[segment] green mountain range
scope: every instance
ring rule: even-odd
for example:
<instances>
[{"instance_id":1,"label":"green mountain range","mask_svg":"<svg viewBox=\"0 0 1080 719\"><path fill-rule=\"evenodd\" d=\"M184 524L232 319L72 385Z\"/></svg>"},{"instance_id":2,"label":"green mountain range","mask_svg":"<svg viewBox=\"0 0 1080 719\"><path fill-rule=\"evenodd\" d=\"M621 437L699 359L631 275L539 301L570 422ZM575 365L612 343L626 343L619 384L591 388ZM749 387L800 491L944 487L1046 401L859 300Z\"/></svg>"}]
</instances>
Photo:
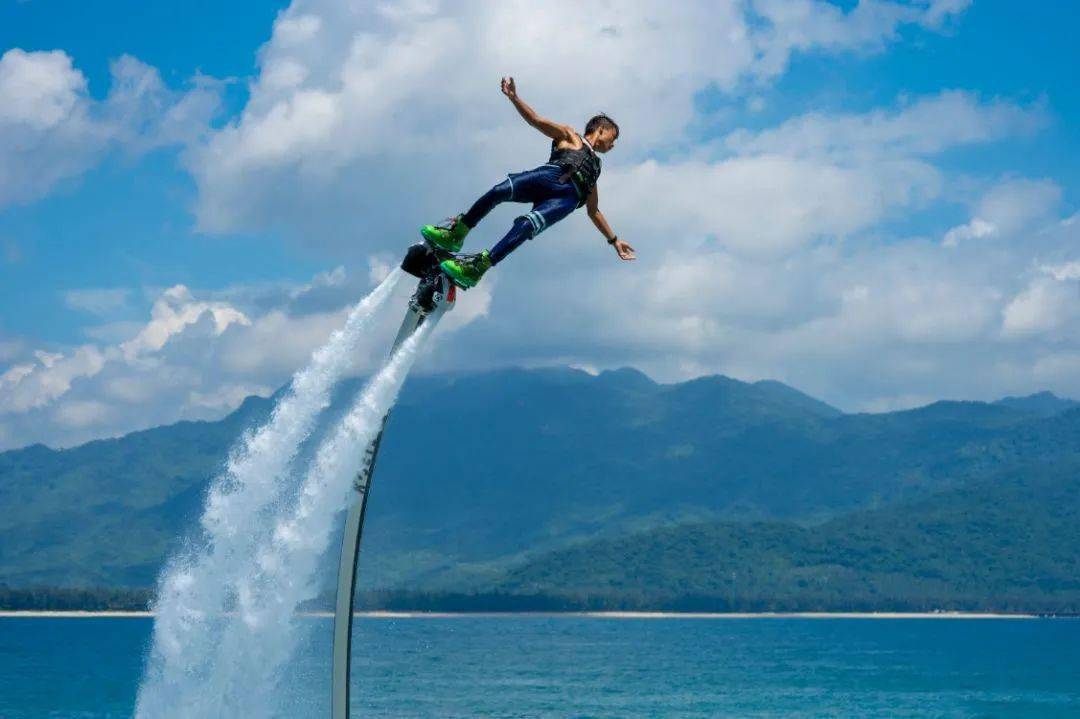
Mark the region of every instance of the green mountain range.
<instances>
[{"instance_id":1,"label":"green mountain range","mask_svg":"<svg viewBox=\"0 0 1080 719\"><path fill-rule=\"evenodd\" d=\"M488 593L543 597L549 607L554 599L559 608L622 609L664 609L686 611L915 611L954 610L1007 612L1076 613L1080 605L1080 532L1080 464L1015 468L989 479L890 508L856 512L810 527L788 522L708 522L665 527L610 540L593 541L547 554L513 569L486 589Z\"/></svg>"},{"instance_id":2,"label":"green mountain range","mask_svg":"<svg viewBox=\"0 0 1080 719\"><path fill-rule=\"evenodd\" d=\"M1080 405L1045 393L993 403L941 402L914 410L881 414L845 414L778 382L745 383L717 376L664 386L631 369L592 375L569 369L541 369L413 378L406 386L388 426L372 496L362 560L364 588L397 588L413 595L543 595L573 606L758 608L929 607L998 607L1077 611L1076 578ZM205 489L239 434L268 416L271 400L253 398L220 422L182 423L60 451L37 446L0 454L0 586L151 587L164 559L195 527ZM360 385L344 383L328 420L341 411Z\"/></svg>"}]
</instances>

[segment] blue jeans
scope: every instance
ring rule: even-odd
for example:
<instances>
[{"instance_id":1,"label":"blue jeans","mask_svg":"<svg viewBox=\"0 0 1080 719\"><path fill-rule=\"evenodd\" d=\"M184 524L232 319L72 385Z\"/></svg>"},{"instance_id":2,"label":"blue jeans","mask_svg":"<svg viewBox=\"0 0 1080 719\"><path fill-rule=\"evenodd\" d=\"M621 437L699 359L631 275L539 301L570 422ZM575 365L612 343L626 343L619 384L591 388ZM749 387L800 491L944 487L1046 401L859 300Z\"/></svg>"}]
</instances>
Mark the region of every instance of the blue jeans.
<instances>
[{"instance_id":1,"label":"blue jeans","mask_svg":"<svg viewBox=\"0 0 1080 719\"><path fill-rule=\"evenodd\" d=\"M564 170L557 165L547 164L528 171L508 175L508 179L496 185L475 202L462 219L467 227L474 228L496 205L507 201L532 203L532 210L526 214L516 218L510 230L490 251L491 264L496 264L524 242L571 214L579 206L579 196L576 188L569 179L562 181Z\"/></svg>"}]
</instances>

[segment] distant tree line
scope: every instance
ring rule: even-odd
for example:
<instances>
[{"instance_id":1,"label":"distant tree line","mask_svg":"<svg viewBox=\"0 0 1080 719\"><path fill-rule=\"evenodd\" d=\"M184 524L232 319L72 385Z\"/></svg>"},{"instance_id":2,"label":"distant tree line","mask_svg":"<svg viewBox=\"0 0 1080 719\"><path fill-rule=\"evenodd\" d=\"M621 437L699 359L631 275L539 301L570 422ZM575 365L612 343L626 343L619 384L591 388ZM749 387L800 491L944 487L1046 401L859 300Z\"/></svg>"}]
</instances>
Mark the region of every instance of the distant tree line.
<instances>
[{"instance_id":1,"label":"distant tree line","mask_svg":"<svg viewBox=\"0 0 1080 719\"><path fill-rule=\"evenodd\" d=\"M1029 613L1047 615L1080 615L1080 607L1076 602L1064 601L1054 597L1033 598L1029 596L1009 598L918 596L895 598L866 596L800 597L793 595L785 597L732 597L699 595L659 596L642 593L614 594L548 594L544 593L524 594L496 592L470 593L433 593L400 591L368 593L357 603L366 610L453 612L557 612L650 611L682 613L839 612L946 612Z\"/></svg>"},{"instance_id":2,"label":"distant tree line","mask_svg":"<svg viewBox=\"0 0 1080 719\"><path fill-rule=\"evenodd\" d=\"M44 611L144 611L148 609L153 595L152 589L84 588L64 588L48 587L14 588L0 585L0 610L11 611L29 610Z\"/></svg>"},{"instance_id":3,"label":"distant tree line","mask_svg":"<svg viewBox=\"0 0 1080 719\"><path fill-rule=\"evenodd\" d=\"M1074 602L1051 596L1005 596L992 598L934 595L901 597L865 596L745 596L739 597L696 595L661 596L640 592L614 593L582 593L434 592L385 590L363 592L358 595L356 605L359 610L484 613L519 612L554 612L643 611L733 613L788 612L925 612L948 611L1008 613L1031 613L1049 615L1079 615L1080 607ZM56 588L50 587L16 588L0 586L0 611L147 611L154 594L150 588L117 589L113 588ZM326 597L305 607L313 611L330 611L333 604Z\"/></svg>"}]
</instances>

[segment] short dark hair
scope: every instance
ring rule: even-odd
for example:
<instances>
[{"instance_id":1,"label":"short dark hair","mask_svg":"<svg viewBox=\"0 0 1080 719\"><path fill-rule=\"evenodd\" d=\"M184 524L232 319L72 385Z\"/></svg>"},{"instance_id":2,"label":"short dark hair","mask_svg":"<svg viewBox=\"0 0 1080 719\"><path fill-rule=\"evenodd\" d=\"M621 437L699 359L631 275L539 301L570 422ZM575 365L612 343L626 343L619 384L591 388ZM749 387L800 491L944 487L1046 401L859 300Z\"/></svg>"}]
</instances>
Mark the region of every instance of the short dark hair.
<instances>
[{"instance_id":1,"label":"short dark hair","mask_svg":"<svg viewBox=\"0 0 1080 719\"><path fill-rule=\"evenodd\" d=\"M588 135L595 131L604 127L608 127L614 130L617 138L619 135L619 128L616 122L604 113L600 113L589 119L585 127L585 134Z\"/></svg>"}]
</instances>

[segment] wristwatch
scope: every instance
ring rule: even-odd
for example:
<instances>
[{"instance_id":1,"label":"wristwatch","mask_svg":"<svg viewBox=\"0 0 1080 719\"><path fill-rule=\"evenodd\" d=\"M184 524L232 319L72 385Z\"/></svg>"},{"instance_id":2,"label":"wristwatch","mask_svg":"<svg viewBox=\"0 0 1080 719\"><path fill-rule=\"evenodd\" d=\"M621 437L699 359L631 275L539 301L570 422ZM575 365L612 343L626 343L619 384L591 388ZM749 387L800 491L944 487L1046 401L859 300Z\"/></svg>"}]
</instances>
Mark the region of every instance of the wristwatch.
<instances>
[{"instance_id":1,"label":"wristwatch","mask_svg":"<svg viewBox=\"0 0 1080 719\"><path fill-rule=\"evenodd\" d=\"M610 245L614 245L618 240L618 236L616 235L611 238L611 239L607 240L608 244Z\"/></svg>"}]
</instances>

